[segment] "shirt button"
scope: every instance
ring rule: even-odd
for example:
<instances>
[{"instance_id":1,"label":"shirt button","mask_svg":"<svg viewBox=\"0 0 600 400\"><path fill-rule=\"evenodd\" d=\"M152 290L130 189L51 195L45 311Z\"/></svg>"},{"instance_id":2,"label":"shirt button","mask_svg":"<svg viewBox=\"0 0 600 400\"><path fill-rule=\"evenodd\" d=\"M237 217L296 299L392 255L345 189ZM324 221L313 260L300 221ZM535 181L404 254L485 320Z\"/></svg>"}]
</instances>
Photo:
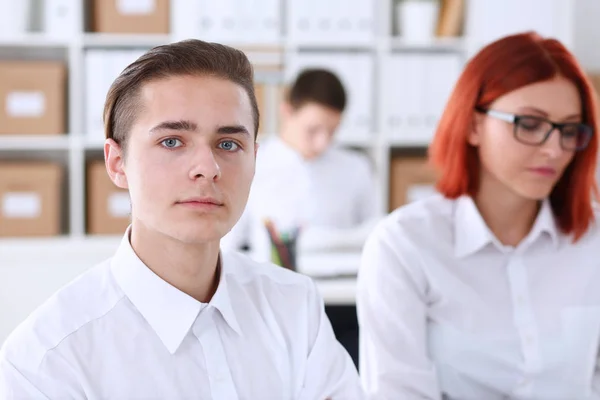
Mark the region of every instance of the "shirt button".
<instances>
[{"instance_id":1,"label":"shirt button","mask_svg":"<svg viewBox=\"0 0 600 400\"><path fill-rule=\"evenodd\" d=\"M529 346L533 344L533 337L529 334L525 336L525 343Z\"/></svg>"},{"instance_id":2,"label":"shirt button","mask_svg":"<svg viewBox=\"0 0 600 400\"><path fill-rule=\"evenodd\" d=\"M517 304L519 305L523 305L525 301L525 300L524 296L520 295L517 298Z\"/></svg>"}]
</instances>

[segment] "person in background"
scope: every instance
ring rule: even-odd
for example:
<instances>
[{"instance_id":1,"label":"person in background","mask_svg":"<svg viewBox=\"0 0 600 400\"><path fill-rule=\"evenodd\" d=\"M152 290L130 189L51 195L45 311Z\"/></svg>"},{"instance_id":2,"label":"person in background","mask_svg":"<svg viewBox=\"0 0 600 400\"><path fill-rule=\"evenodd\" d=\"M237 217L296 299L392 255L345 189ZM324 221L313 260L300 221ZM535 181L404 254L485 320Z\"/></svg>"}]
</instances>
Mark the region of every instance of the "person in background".
<instances>
[{"instance_id":1,"label":"person in background","mask_svg":"<svg viewBox=\"0 0 600 400\"><path fill-rule=\"evenodd\" d=\"M106 133L104 152L108 175L117 186L128 189L132 205L132 221L113 257L88 271L54 295L11 334L0 352L0 398L5 399L127 399L140 398L183 399L362 399L359 377L350 357L335 338L316 287L309 278L273 265L252 261L244 255L220 251L220 240L242 215L254 174L259 113L253 87L252 65L241 51L218 44L189 40L155 47L126 68L114 82L107 96L104 114Z\"/></svg>"},{"instance_id":2,"label":"person in background","mask_svg":"<svg viewBox=\"0 0 600 400\"><path fill-rule=\"evenodd\" d=\"M360 373L369 399L546 399L600 399L598 344L600 340L600 236L595 175L598 142L597 103L593 90L576 59L559 41L528 32L507 36L487 45L468 62L451 95L430 148L431 162L439 168L438 195L397 209L375 228L365 244L359 276L357 302L360 331Z\"/></svg>"},{"instance_id":3,"label":"person in background","mask_svg":"<svg viewBox=\"0 0 600 400\"><path fill-rule=\"evenodd\" d=\"M264 222L269 219L279 233L299 232L296 253L326 250L351 250L360 251L368 233L379 217L377 203L378 199L372 169L368 158L360 153L337 146L333 143L347 103L346 91L340 79L331 71L320 68L310 68L300 72L286 94L285 100L281 105L281 133L263 141L257 155L256 174L246 208L240 220L222 242L224 248L249 250L250 256L257 260L269 260L271 256L271 242ZM358 350L356 313L354 307L341 307L327 307L327 311L338 337L356 359Z\"/></svg>"},{"instance_id":4,"label":"person in background","mask_svg":"<svg viewBox=\"0 0 600 400\"><path fill-rule=\"evenodd\" d=\"M256 173L247 206L240 220L222 242L223 247L239 250L247 248L253 258L260 260L270 259L270 244L265 224L267 218L282 233L300 229L300 246L308 242L307 246L336 246L344 242L346 246L362 246L367 234L360 235L365 226L372 226L377 217L377 198L372 169L368 158L360 153L334 145L334 138L339 126L346 106L347 96L341 81L333 72L323 69L306 69L299 74L287 92L285 101L281 105L281 133L264 139L258 151Z\"/></svg>"}]
</instances>

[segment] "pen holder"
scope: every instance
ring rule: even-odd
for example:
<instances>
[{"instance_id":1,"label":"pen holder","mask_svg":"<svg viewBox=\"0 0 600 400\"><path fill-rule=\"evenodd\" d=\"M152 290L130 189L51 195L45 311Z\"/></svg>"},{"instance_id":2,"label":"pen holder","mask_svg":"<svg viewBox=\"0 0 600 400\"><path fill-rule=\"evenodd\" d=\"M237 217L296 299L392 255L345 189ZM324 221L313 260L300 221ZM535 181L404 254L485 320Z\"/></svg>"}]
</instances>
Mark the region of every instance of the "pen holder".
<instances>
[{"instance_id":1,"label":"pen holder","mask_svg":"<svg viewBox=\"0 0 600 400\"><path fill-rule=\"evenodd\" d=\"M297 238L282 238L279 243L275 243L271 239L271 261L276 264L291 270L296 271L296 246Z\"/></svg>"},{"instance_id":2,"label":"pen holder","mask_svg":"<svg viewBox=\"0 0 600 400\"><path fill-rule=\"evenodd\" d=\"M299 229L294 229L290 232L280 233L270 221L266 221L265 225L269 235L271 252L270 254L271 262L288 269L295 271L296 269L297 254L296 250L298 238Z\"/></svg>"}]
</instances>

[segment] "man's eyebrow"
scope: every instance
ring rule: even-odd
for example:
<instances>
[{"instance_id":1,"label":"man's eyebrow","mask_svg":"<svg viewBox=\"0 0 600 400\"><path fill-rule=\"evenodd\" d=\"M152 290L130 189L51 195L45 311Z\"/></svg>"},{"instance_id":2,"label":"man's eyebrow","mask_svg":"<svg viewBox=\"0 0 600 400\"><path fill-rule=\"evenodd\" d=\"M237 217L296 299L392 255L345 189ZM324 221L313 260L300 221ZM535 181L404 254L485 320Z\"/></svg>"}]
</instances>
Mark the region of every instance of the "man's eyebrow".
<instances>
[{"instance_id":1,"label":"man's eyebrow","mask_svg":"<svg viewBox=\"0 0 600 400\"><path fill-rule=\"evenodd\" d=\"M245 135L250 136L250 134L248 130L242 125L228 125L226 126L221 126L217 129L217 133L222 134L241 134Z\"/></svg>"},{"instance_id":2,"label":"man's eyebrow","mask_svg":"<svg viewBox=\"0 0 600 400\"><path fill-rule=\"evenodd\" d=\"M166 130L179 131L197 131L197 126L194 122L187 120L178 120L176 121L165 121L160 123L149 130L149 133L152 134L158 131Z\"/></svg>"}]
</instances>

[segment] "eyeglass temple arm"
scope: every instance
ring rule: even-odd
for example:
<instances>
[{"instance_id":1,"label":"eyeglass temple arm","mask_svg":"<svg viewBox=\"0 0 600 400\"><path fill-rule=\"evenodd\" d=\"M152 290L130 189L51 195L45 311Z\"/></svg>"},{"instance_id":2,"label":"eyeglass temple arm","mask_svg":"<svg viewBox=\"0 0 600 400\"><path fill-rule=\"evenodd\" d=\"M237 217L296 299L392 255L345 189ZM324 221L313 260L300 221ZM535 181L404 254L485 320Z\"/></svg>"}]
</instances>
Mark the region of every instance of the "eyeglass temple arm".
<instances>
[{"instance_id":1,"label":"eyeglass temple arm","mask_svg":"<svg viewBox=\"0 0 600 400\"><path fill-rule=\"evenodd\" d=\"M477 110L476 111L486 114L490 116L507 122L514 123L516 118L517 117L513 114L507 113L495 110L487 109L479 107L475 109Z\"/></svg>"}]
</instances>

